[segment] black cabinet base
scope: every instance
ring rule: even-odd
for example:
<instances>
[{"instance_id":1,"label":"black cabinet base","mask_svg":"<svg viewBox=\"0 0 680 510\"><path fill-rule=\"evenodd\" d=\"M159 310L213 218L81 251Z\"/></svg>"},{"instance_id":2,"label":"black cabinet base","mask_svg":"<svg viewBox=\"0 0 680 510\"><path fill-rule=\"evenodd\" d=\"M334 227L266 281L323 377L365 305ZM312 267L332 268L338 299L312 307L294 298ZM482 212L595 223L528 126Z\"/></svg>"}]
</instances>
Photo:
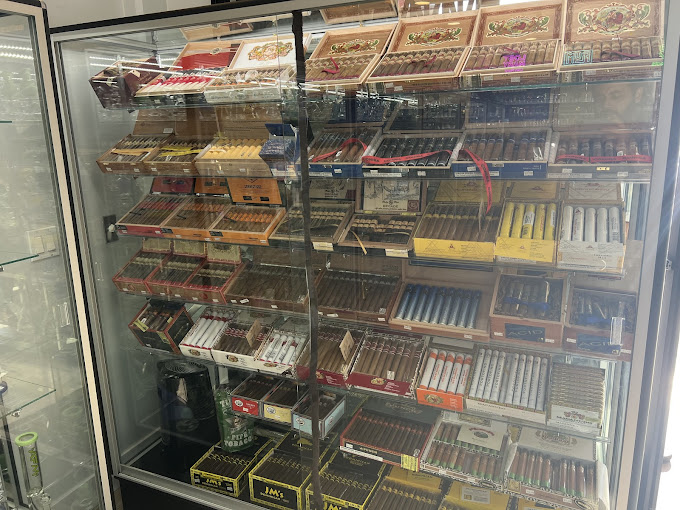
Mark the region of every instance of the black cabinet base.
<instances>
[{"instance_id":1,"label":"black cabinet base","mask_svg":"<svg viewBox=\"0 0 680 510\"><path fill-rule=\"evenodd\" d=\"M161 508L164 510L213 510L208 507L197 503L191 502L152 488L123 479L119 479L120 483L120 488L123 505L123 510L146 510L154 508Z\"/></svg>"}]
</instances>

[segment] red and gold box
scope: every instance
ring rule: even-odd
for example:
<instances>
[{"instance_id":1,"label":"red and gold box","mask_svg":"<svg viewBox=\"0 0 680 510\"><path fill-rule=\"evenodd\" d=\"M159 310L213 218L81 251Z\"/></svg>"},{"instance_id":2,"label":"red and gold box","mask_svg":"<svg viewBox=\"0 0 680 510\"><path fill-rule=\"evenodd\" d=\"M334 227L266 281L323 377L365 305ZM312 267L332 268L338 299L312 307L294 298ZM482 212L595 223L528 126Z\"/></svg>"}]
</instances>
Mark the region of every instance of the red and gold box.
<instances>
[{"instance_id":1,"label":"red and gold box","mask_svg":"<svg viewBox=\"0 0 680 510\"><path fill-rule=\"evenodd\" d=\"M149 194L144 198L119 220L116 223L116 229L119 235L133 235L149 237L165 237L160 225L167 220L170 216L189 199L185 196L166 194L155 195Z\"/></svg>"},{"instance_id":2,"label":"red and gold box","mask_svg":"<svg viewBox=\"0 0 680 510\"><path fill-rule=\"evenodd\" d=\"M203 261L204 258L180 255L169 255L145 280L145 284L150 293L157 295L171 297L182 298L182 290L185 284Z\"/></svg>"},{"instance_id":3,"label":"red and gold box","mask_svg":"<svg viewBox=\"0 0 680 510\"><path fill-rule=\"evenodd\" d=\"M203 261L179 291L183 299L189 301L226 304L225 292L243 266L226 263Z\"/></svg>"},{"instance_id":4,"label":"red and gold box","mask_svg":"<svg viewBox=\"0 0 680 510\"><path fill-rule=\"evenodd\" d=\"M169 256L164 253L151 252L143 250L139 250L130 260L112 279L114 284L119 290L129 293L146 295L149 294L149 290L143 281L158 268L162 262L166 260Z\"/></svg>"}]
</instances>

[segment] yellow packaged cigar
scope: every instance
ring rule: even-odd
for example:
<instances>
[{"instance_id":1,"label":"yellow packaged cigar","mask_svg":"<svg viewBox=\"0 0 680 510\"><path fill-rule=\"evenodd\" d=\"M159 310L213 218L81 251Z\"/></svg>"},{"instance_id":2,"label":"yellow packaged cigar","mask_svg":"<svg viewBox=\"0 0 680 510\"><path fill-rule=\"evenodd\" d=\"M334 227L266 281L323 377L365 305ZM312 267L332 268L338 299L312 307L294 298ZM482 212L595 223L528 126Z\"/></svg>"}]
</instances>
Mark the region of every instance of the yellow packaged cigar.
<instances>
[{"instance_id":1,"label":"yellow packaged cigar","mask_svg":"<svg viewBox=\"0 0 680 510\"><path fill-rule=\"evenodd\" d=\"M535 211L535 204L528 204L526 207L525 212L523 216L521 236L524 239L530 239L532 238L535 219L536 218Z\"/></svg>"},{"instance_id":2,"label":"yellow packaged cigar","mask_svg":"<svg viewBox=\"0 0 680 510\"><path fill-rule=\"evenodd\" d=\"M518 203L515 208L514 219L512 224L512 228L510 237L515 238L520 238L522 230L525 208L525 203Z\"/></svg>"},{"instance_id":3,"label":"yellow packaged cigar","mask_svg":"<svg viewBox=\"0 0 680 510\"><path fill-rule=\"evenodd\" d=\"M546 221L546 208L545 204L539 204L538 207L535 224L534 223L533 240L543 240Z\"/></svg>"},{"instance_id":4,"label":"yellow packaged cigar","mask_svg":"<svg viewBox=\"0 0 680 510\"><path fill-rule=\"evenodd\" d=\"M556 204L552 203L548 205L546 221L545 232L543 239L555 241L555 231L557 219L557 209Z\"/></svg>"},{"instance_id":5,"label":"yellow packaged cigar","mask_svg":"<svg viewBox=\"0 0 680 510\"><path fill-rule=\"evenodd\" d=\"M501 237L509 237L512 224L513 213L515 208L515 204L510 202L506 204L506 206L501 225L500 234Z\"/></svg>"}]
</instances>

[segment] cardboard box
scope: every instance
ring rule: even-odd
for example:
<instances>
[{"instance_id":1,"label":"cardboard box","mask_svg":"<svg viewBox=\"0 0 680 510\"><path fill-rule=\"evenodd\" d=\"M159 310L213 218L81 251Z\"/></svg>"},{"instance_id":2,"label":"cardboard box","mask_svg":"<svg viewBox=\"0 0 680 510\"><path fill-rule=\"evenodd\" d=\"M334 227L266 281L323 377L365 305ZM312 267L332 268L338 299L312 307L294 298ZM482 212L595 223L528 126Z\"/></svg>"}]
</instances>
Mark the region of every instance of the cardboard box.
<instances>
[{"instance_id":1,"label":"cardboard box","mask_svg":"<svg viewBox=\"0 0 680 510\"><path fill-rule=\"evenodd\" d=\"M505 273L499 273L497 278L489 314L490 322L491 338L495 341L507 342L527 346L539 346L559 349L562 345L563 330L566 319L566 310L570 282L567 276L561 277L557 274L552 277L522 276ZM537 317L528 316L530 309ZM516 314L511 314L513 307ZM550 289L546 288L549 281Z\"/></svg>"},{"instance_id":2,"label":"cardboard box","mask_svg":"<svg viewBox=\"0 0 680 510\"><path fill-rule=\"evenodd\" d=\"M473 352L468 345L460 345L464 343L448 340L446 345L430 344L418 377L419 384L416 390L417 400L421 404L448 410L459 411L464 410L464 399L467 377L471 376L470 372L475 366ZM447 384L445 388L440 388L430 380L424 381L428 362L436 355L445 355L445 364L449 356L453 357L451 372L445 373L443 365L441 371L437 371L436 375L439 380L439 384ZM449 391L449 386L456 380L458 384L454 391ZM464 376L462 372L468 359L467 372ZM460 363L460 367L456 366Z\"/></svg>"},{"instance_id":3,"label":"cardboard box","mask_svg":"<svg viewBox=\"0 0 680 510\"><path fill-rule=\"evenodd\" d=\"M344 396L327 391L320 392L319 425L320 436L322 439L329 435L331 431L344 417L346 404ZM307 436L311 436L313 431L310 413L311 401L311 397L307 394L294 407L292 417L292 428Z\"/></svg>"},{"instance_id":4,"label":"cardboard box","mask_svg":"<svg viewBox=\"0 0 680 510\"><path fill-rule=\"evenodd\" d=\"M220 339L225 328L235 315L237 311L218 308L206 307L201 314L200 318L193 327L187 334L180 345L180 349L184 356L213 360L211 349ZM206 330L206 322L210 323Z\"/></svg>"},{"instance_id":5,"label":"cardboard box","mask_svg":"<svg viewBox=\"0 0 680 510\"><path fill-rule=\"evenodd\" d=\"M217 343L212 346L211 355L217 363L238 368L255 369L255 357L261 345L269 335L273 325L279 320L281 316L255 310L241 310L233 320L228 323Z\"/></svg>"},{"instance_id":6,"label":"cardboard box","mask_svg":"<svg viewBox=\"0 0 680 510\"><path fill-rule=\"evenodd\" d=\"M119 235L133 235L149 237L165 237L160 226L166 220L181 206L189 199L185 196L168 194L156 195L150 194L145 197L120 219L116 223L116 230Z\"/></svg>"},{"instance_id":7,"label":"cardboard box","mask_svg":"<svg viewBox=\"0 0 680 510\"><path fill-rule=\"evenodd\" d=\"M325 23L329 25L343 23L396 17L397 13L393 0L379 0L354 5L350 5L328 8L320 10L322 16Z\"/></svg>"},{"instance_id":8,"label":"cardboard box","mask_svg":"<svg viewBox=\"0 0 680 510\"><path fill-rule=\"evenodd\" d=\"M159 266L146 278L144 282L148 290L152 294L176 298L182 298L182 290L185 284L204 260L204 258L179 255L173 254L163 260ZM172 276L173 280L168 280L170 273L174 273Z\"/></svg>"},{"instance_id":9,"label":"cardboard box","mask_svg":"<svg viewBox=\"0 0 680 510\"><path fill-rule=\"evenodd\" d=\"M375 147L381 130L377 127L353 126L339 126L329 125L324 127L308 148L310 175L317 177L326 177L343 178L362 177L362 157Z\"/></svg>"},{"instance_id":10,"label":"cardboard box","mask_svg":"<svg viewBox=\"0 0 680 510\"><path fill-rule=\"evenodd\" d=\"M262 418L268 420L288 425L292 425L293 409L304 399L307 394L306 386L300 385L293 381L283 380L261 401L262 409Z\"/></svg>"},{"instance_id":11,"label":"cardboard box","mask_svg":"<svg viewBox=\"0 0 680 510\"><path fill-rule=\"evenodd\" d=\"M168 257L165 253L158 253L139 250L112 279L113 283L120 291L135 294L147 295L151 293L144 282L145 278L154 272Z\"/></svg>"},{"instance_id":12,"label":"cardboard box","mask_svg":"<svg viewBox=\"0 0 680 510\"><path fill-rule=\"evenodd\" d=\"M143 60L120 60L96 74L89 81L102 106L109 109L125 108L132 105L132 99L138 90L167 70L167 68L159 66L155 57Z\"/></svg>"},{"instance_id":13,"label":"cardboard box","mask_svg":"<svg viewBox=\"0 0 680 510\"><path fill-rule=\"evenodd\" d=\"M97 159L97 163L103 173L129 174L146 174L146 168L143 163L144 159L167 141L168 135L141 135L129 134Z\"/></svg>"},{"instance_id":14,"label":"cardboard box","mask_svg":"<svg viewBox=\"0 0 680 510\"><path fill-rule=\"evenodd\" d=\"M193 321L182 304L170 302L152 300L145 304L128 326L142 346L179 354L181 341L193 326Z\"/></svg>"},{"instance_id":15,"label":"cardboard box","mask_svg":"<svg viewBox=\"0 0 680 510\"><path fill-rule=\"evenodd\" d=\"M177 208L174 213L160 225L164 237L168 238L207 241L211 241L211 229L232 207L231 200L222 197L190 196Z\"/></svg>"},{"instance_id":16,"label":"cardboard box","mask_svg":"<svg viewBox=\"0 0 680 510\"><path fill-rule=\"evenodd\" d=\"M256 436L254 445L237 452L227 452L221 449L219 444L212 447L191 467L190 473L192 485L223 494L238 498L247 487L247 475L266 451L274 445L273 441L263 436Z\"/></svg>"},{"instance_id":17,"label":"cardboard box","mask_svg":"<svg viewBox=\"0 0 680 510\"><path fill-rule=\"evenodd\" d=\"M401 19L396 27L388 51L366 81L383 84L385 92L450 90L458 86L457 77L462 69L469 50L468 46L475 38L479 16L479 12L463 12L454 14L440 14L433 16Z\"/></svg>"},{"instance_id":18,"label":"cardboard box","mask_svg":"<svg viewBox=\"0 0 680 510\"><path fill-rule=\"evenodd\" d=\"M515 498L497 491L487 488L479 487L458 481L454 481L451 485L447 494L441 504L438 510L511 510L517 504Z\"/></svg>"},{"instance_id":19,"label":"cardboard box","mask_svg":"<svg viewBox=\"0 0 680 510\"><path fill-rule=\"evenodd\" d=\"M231 397L232 405L232 409L234 412L246 414L260 419L263 415L262 400L280 383L280 379L275 378L258 374L250 376L240 384L237 388L233 390Z\"/></svg>"},{"instance_id":20,"label":"cardboard box","mask_svg":"<svg viewBox=\"0 0 680 510\"><path fill-rule=\"evenodd\" d=\"M276 324L271 333L262 343L260 349L255 355L254 366L261 372L283 375L292 375L296 373L297 360L299 359L309 340L309 325L307 319L288 317L284 322Z\"/></svg>"}]
</instances>

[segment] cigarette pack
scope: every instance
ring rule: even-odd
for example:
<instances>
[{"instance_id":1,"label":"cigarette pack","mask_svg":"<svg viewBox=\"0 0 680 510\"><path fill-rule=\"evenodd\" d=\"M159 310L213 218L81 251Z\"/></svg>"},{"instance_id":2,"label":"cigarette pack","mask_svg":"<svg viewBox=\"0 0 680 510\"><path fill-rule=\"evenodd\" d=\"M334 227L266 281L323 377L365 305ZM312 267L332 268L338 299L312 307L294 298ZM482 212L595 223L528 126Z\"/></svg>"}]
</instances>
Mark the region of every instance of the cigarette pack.
<instances>
[{"instance_id":1,"label":"cigarette pack","mask_svg":"<svg viewBox=\"0 0 680 510\"><path fill-rule=\"evenodd\" d=\"M319 10L326 24L334 24L370 20L395 17L397 13L393 0L380 0L368 2L328 8Z\"/></svg>"},{"instance_id":2,"label":"cigarette pack","mask_svg":"<svg viewBox=\"0 0 680 510\"><path fill-rule=\"evenodd\" d=\"M551 362L550 355L538 352L522 351L505 348L501 349L475 346L474 365L471 369L472 376L468 378L468 384L466 394L466 409L544 424L546 420L547 396Z\"/></svg>"},{"instance_id":3,"label":"cigarette pack","mask_svg":"<svg viewBox=\"0 0 680 510\"><path fill-rule=\"evenodd\" d=\"M448 345L444 346L430 344L426 360L422 365L419 377L420 383L416 390L418 402L422 404L449 410L462 411L464 407L464 396L468 378L474 364L472 352L469 348Z\"/></svg>"},{"instance_id":4,"label":"cigarette pack","mask_svg":"<svg viewBox=\"0 0 680 510\"><path fill-rule=\"evenodd\" d=\"M354 416L340 436L340 449L346 452L380 461L414 471L419 471L420 458L432 432L432 426L438 415L439 411L406 402L386 401L371 398Z\"/></svg>"},{"instance_id":5,"label":"cigarette pack","mask_svg":"<svg viewBox=\"0 0 680 510\"><path fill-rule=\"evenodd\" d=\"M575 286L571 288L567 307L563 346L565 350L580 353L594 353L599 357L617 360L631 361L632 356L632 350L634 339L637 304L637 298L635 294L627 294L619 292L579 288Z\"/></svg>"},{"instance_id":6,"label":"cigarette pack","mask_svg":"<svg viewBox=\"0 0 680 510\"><path fill-rule=\"evenodd\" d=\"M328 177L341 178L362 177L362 157L374 149L379 137L380 131L379 127L357 125L349 126L342 126L326 125L308 147L309 169L310 175L318 177Z\"/></svg>"},{"instance_id":7,"label":"cigarette pack","mask_svg":"<svg viewBox=\"0 0 680 510\"><path fill-rule=\"evenodd\" d=\"M365 510L370 499L377 487L382 475L386 468L386 464L371 459L350 455L335 450L330 458L329 462L321 469L320 474L323 499L326 508ZM306 491L307 510L318 510L314 503L313 488L310 484Z\"/></svg>"},{"instance_id":8,"label":"cigarette pack","mask_svg":"<svg viewBox=\"0 0 680 510\"><path fill-rule=\"evenodd\" d=\"M352 215L353 207L352 203L336 201L316 201L311 203L311 209L310 216L311 220L310 235L314 249L321 251L333 251L333 243L336 243ZM270 237L270 241L293 242L303 242L303 214L301 206L289 209Z\"/></svg>"},{"instance_id":9,"label":"cigarette pack","mask_svg":"<svg viewBox=\"0 0 680 510\"><path fill-rule=\"evenodd\" d=\"M262 343L259 351L255 354L254 365L261 372L278 374L294 375L296 371L297 360L299 359L309 340L309 325L308 320L289 317L283 323L277 323L269 335Z\"/></svg>"},{"instance_id":10,"label":"cigarette pack","mask_svg":"<svg viewBox=\"0 0 680 510\"><path fill-rule=\"evenodd\" d=\"M425 449L421 461L421 470L496 490L501 490L503 481L502 471L504 458L510 438L507 424L486 418L444 411L435 424L432 438Z\"/></svg>"},{"instance_id":11,"label":"cigarette pack","mask_svg":"<svg viewBox=\"0 0 680 510\"><path fill-rule=\"evenodd\" d=\"M483 128L467 128L453 152L452 159L453 176L457 178L483 178L481 169L485 164L492 179L518 179L527 178L531 179L542 178L546 176L552 134L550 128L521 128L503 128L502 131L491 126Z\"/></svg>"},{"instance_id":12,"label":"cigarette pack","mask_svg":"<svg viewBox=\"0 0 680 510\"><path fill-rule=\"evenodd\" d=\"M347 385L354 386L378 392L415 398L415 389L418 383L419 370L425 351L425 342L426 338L421 335L375 330L370 330L366 335L362 344L347 381Z\"/></svg>"},{"instance_id":13,"label":"cigarette pack","mask_svg":"<svg viewBox=\"0 0 680 510\"><path fill-rule=\"evenodd\" d=\"M130 106L137 91L162 73L168 70L164 67L160 67L155 57L143 60L120 60L96 74L89 81L102 106L109 109L124 108Z\"/></svg>"},{"instance_id":14,"label":"cigarette pack","mask_svg":"<svg viewBox=\"0 0 680 510\"><path fill-rule=\"evenodd\" d=\"M342 388L347 388L346 382L357 355L365 334L365 329L348 328L346 324L335 323L323 320L319 323L318 335L319 355L317 361L316 377L319 382L326 385ZM296 365L297 375L300 380L307 380L310 375L309 365L310 349L308 344L305 348Z\"/></svg>"},{"instance_id":15,"label":"cigarette pack","mask_svg":"<svg viewBox=\"0 0 680 510\"><path fill-rule=\"evenodd\" d=\"M186 196L175 195L171 194L162 194L158 195L150 194L145 197L121 218L116 223L116 230L119 235L133 235L149 237L165 237L160 226L166 220L187 200Z\"/></svg>"},{"instance_id":16,"label":"cigarette pack","mask_svg":"<svg viewBox=\"0 0 680 510\"><path fill-rule=\"evenodd\" d=\"M520 7L515 5L481 8L479 24L476 36L461 73L463 84L467 87L488 87L512 85L537 84L555 82L562 49L563 11L563 2L559 0L547 0Z\"/></svg>"},{"instance_id":17,"label":"cigarette pack","mask_svg":"<svg viewBox=\"0 0 680 510\"><path fill-rule=\"evenodd\" d=\"M380 483L367 509L371 510L418 507L423 510L436 510L442 498L445 484L441 478L424 473L418 473L395 466L391 468L390 473Z\"/></svg>"},{"instance_id":18,"label":"cigarette pack","mask_svg":"<svg viewBox=\"0 0 680 510\"><path fill-rule=\"evenodd\" d=\"M306 62L306 82L310 90L316 89L356 90L359 85L363 84L379 61L381 56L387 47L396 24L385 24L376 26L326 31L310 58Z\"/></svg>"},{"instance_id":19,"label":"cigarette pack","mask_svg":"<svg viewBox=\"0 0 680 510\"><path fill-rule=\"evenodd\" d=\"M246 414L258 418L262 417L263 410L262 401L281 381L275 378L258 374L250 376L240 384L237 388L233 390L231 396L232 410L238 413Z\"/></svg>"},{"instance_id":20,"label":"cigarette pack","mask_svg":"<svg viewBox=\"0 0 680 510\"><path fill-rule=\"evenodd\" d=\"M179 346L182 353L188 357L196 357L211 360L213 359L211 349L220 339L224 330L229 322L233 319L236 314L236 310L229 310L221 308L206 307L198 320L184 338Z\"/></svg>"},{"instance_id":21,"label":"cigarette pack","mask_svg":"<svg viewBox=\"0 0 680 510\"><path fill-rule=\"evenodd\" d=\"M401 92L444 90L448 91L458 87L458 76L463 67L471 43L475 38L478 22L478 12L461 12L461 13L412 18L404 18L400 20L394 32L388 51L367 79L367 83L381 83L386 93Z\"/></svg>"},{"instance_id":22,"label":"cigarette pack","mask_svg":"<svg viewBox=\"0 0 680 510\"><path fill-rule=\"evenodd\" d=\"M438 510L510 510L516 507L517 503L513 497L504 494L485 487L478 487L457 481L454 481L451 485Z\"/></svg>"},{"instance_id":23,"label":"cigarette pack","mask_svg":"<svg viewBox=\"0 0 680 510\"><path fill-rule=\"evenodd\" d=\"M663 39L664 9L662 2L654 0L642 4L631 0L608 2L601 0L567 0L566 5L564 39L564 50L559 71L566 81L590 81L660 77L663 63L664 47Z\"/></svg>"},{"instance_id":24,"label":"cigarette pack","mask_svg":"<svg viewBox=\"0 0 680 510\"><path fill-rule=\"evenodd\" d=\"M143 163L144 159L167 141L169 135L159 135L129 134L118 142L104 154L97 159L97 163L103 173L128 174L145 174L147 170Z\"/></svg>"},{"instance_id":25,"label":"cigarette pack","mask_svg":"<svg viewBox=\"0 0 680 510\"><path fill-rule=\"evenodd\" d=\"M134 294L148 295L150 292L144 281L147 277L155 271L169 256L164 253L159 253L140 250L126 264L112 279L115 286L121 291Z\"/></svg>"},{"instance_id":26,"label":"cigarette pack","mask_svg":"<svg viewBox=\"0 0 680 510\"><path fill-rule=\"evenodd\" d=\"M274 388L274 390L264 397L261 402L262 408L261 417L267 420L288 425L293 425L293 409L298 406L307 394L307 390L306 386L297 384L296 382L284 380Z\"/></svg>"},{"instance_id":27,"label":"cigarette pack","mask_svg":"<svg viewBox=\"0 0 680 510\"><path fill-rule=\"evenodd\" d=\"M522 345L537 345L550 348L560 348L562 344L563 330L566 319L566 308L569 289L569 279L556 274L551 277L513 275L503 271L498 275L489 315L490 321L491 338L495 341L507 342Z\"/></svg>"},{"instance_id":28,"label":"cigarette pack","mask_svg":"<svg viewBox=\"0 0 680 510\"><path fill-rule=\"evenodd\" d=\"M551 374L551 381L547 423L558 427L571 429L590 434L599 434L603 422L607 395L605 385L606 370L598 367L582 366L563 363L553 363Z\"/></svg>"},{"instance_id":29,"label":"cigarette pack","mask_svg":"<svg viewBox=\"0 0 680 510\"><path fill-rule=\"evenodd\" d=\"M523 426L518 441L509 446L506 465L505 482L507 490L511 493L559 508L574 510L595 510L599 508L608 508L608 477L606 465L597 460L595 443L590 440Z\"/></svg>"},{"instance_id":30,"label":"cigarette pack","mask_svg":"<svg viewBox=\"0 0 680 510\"><path fill-rule=\"evenodd\" d=\"M328 436L332 430L344 417L346 404L344 396L328 391L320 391L319 416L319 426L320 436L322 439ZM310 415L311 397L308 395L302 398L294 407L292 417L292 428L307 436L312 436L312 420Z\"/></svg>"},{"instance_id":31,"label":"cigarette pack","mask_svg":"<svg viewBox=\"0 0 680 510\"><path fill-rule=\"evenodd\" d=\"M130 329L140 343L147 347L179 354L181 341L193 326L193 321L182 304L170 302L152 300L145 304L129 325Z\"/></svg>"},{"instance_id":32,"label":"cigarette pack","mask_svg":"<svg viewBox=\"0 0 680 510\"><path fill-rule=\"evenodd\" d=\"M495 91L475 92L471 93L466 108L465 124L467 128L495 127L503 131L508 128L532 128L549 127L553 118L553 101L556 101L550 89L531 89L520 91L509 91L499 92Z\"/></svg>"}]
</instances>

